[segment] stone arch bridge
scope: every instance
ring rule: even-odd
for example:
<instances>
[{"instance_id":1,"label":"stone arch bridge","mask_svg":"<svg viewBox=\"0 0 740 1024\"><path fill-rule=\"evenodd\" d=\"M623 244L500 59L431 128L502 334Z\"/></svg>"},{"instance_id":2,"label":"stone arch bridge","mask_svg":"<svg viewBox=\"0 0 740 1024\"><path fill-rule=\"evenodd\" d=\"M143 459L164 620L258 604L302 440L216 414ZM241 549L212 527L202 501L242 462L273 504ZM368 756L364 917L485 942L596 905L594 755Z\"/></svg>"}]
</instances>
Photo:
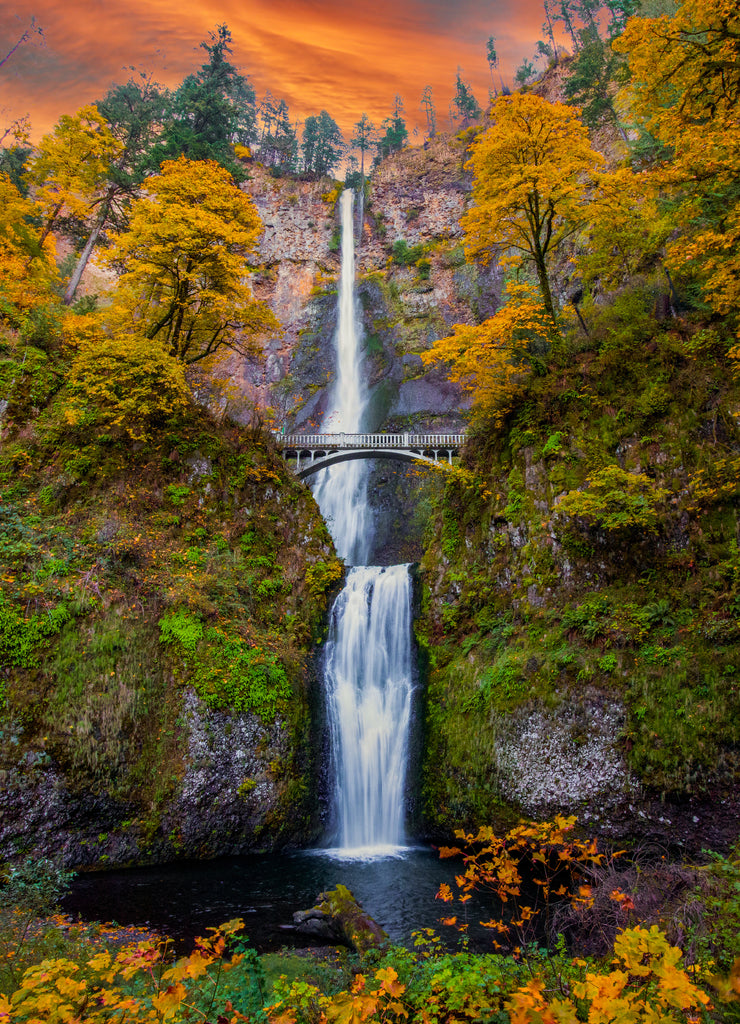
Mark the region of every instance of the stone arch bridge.
<instances>
[{"instance_id":1,"label":"stone arch bridge","mask_svg":"<svg viewBox=\"0 0 740 1024\"><path fill-rule=\"evenodd\" d=\"M440 434L382 433L368 434L352 433L302 434L282 434L276 431L273 436L278 447L299 478L304 479L329 466L348 460L383 458L427 464L447 468L451 466L453 457L457 455L466 438L466 434Z\"/></svg>"}]
</instances>

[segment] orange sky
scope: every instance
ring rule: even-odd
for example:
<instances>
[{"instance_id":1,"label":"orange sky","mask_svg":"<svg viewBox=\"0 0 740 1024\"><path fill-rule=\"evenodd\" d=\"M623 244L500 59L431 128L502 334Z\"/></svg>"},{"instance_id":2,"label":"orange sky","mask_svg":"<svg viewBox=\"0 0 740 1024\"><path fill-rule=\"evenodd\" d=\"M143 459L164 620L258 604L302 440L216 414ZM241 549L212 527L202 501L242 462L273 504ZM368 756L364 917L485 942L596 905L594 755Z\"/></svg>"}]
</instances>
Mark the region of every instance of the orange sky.
<instances>
[{"instance_id":1,"label":"orange sky","mask_svg":"<svg viewBox=\"0 0 740 1024\"><path fill-rule=\"evenodd\" d=\"M409 129L425 122L418 100L427 83L433 87L440 127L445 127L458 64L480 102L484 102L491 82L485 55L485 42L492 33L496 37L503 76L510 83L516 66L533 53L543 17L541 0L348 0L146 0L38 0L30 7L15 0L0 0L0 60L34 16L45 34L20 48L0 70L0 121L3 125L23 114L30 114L34 139L50 128L60 116L103 96L112 83L127 80L130 65L153 72L156 80L173 87L202 62L204 54L197 46L218 23L226 22L234 40L233 62L250 78L259 98L268 90L288 102L293 120L326 108L347 135L364 110L377 125L391 112L395 94L403 96Z\"/></svg>"}]
</instances>

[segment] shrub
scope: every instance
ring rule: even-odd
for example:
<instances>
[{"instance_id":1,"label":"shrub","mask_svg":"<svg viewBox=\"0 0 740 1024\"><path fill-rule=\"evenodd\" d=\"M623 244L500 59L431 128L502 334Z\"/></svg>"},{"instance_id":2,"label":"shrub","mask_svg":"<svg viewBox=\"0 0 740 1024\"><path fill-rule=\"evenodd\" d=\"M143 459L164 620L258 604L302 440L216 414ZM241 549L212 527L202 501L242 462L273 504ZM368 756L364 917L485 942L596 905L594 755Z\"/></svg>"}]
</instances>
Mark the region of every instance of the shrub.
<instances>
[{"instance_id":1,"label":"shrub","mask_svg":"<svg viewBox=\"0 0 740 1024\"><path fill-rule=\"evenodd\" d=\"M669 491L656 486L652 480L644 474L628 472L613 464L600 470L586 480L586 490L574 490L565 495L557 506L556 515L559 520L580 520L588 527L595 527L609 532L656 531L660 520L660 507L669 495Z\"/></svg>"},{"instance_id":2,"label":"shrub","mask_svg":"<svg viewBox=\"0 0 740 1024\"><path fill-rule=\"evenodd\" d=\"M132 440L146 441L156 427L164 425L175 414L185 412L189 399L189 389L185 380L183 365L168 354L160 343L133 334L111 337L85 338L70 370L64 419L71 426L95 424L106 430L115 427L121 428Z\"/></svg>"}]
</instances>

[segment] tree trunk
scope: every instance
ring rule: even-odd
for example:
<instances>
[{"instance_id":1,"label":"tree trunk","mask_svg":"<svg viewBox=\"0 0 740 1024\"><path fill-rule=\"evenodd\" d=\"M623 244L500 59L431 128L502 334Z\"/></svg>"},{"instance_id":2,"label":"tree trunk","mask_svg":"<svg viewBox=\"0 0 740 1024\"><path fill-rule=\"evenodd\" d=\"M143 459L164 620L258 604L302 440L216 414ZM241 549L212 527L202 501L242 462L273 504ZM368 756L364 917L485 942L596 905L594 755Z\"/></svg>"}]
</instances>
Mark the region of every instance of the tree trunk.
<instances>
[{"instance_id":1,"label":"tree trunk","mask_svg":"<svg viewBox=\"0 0 740 1024\"><path fill-rule=\"evenodd\" d=\"M39 239L39 247L42 247L47 237L51 231L52 227L63 207L63 202L60 202L57 206L47 220Z\"/></svg>"},{"instance_id":2,"label":"tree trunk","mask_svg":"<svg viewBox=\"0 0 740 1024\"><path fill-rule=\"evenodd\" d=\"M556 315L550 285L544 258L542 255L536 253L534 260L544 306L551 318L555 321Z\"/></svg>"},{"instance_id":3,"label":"tree trunk","mask_svg":"<svg viewBox=\"0 0 740 1024\"><path fill-rule=\"evenodd\" d=\"M70 306L80 282L84 270L107 218L110 206L106 203L101 210L79 257L73 273L64 294L64 305Z\"/></svg>"}]
</instances>

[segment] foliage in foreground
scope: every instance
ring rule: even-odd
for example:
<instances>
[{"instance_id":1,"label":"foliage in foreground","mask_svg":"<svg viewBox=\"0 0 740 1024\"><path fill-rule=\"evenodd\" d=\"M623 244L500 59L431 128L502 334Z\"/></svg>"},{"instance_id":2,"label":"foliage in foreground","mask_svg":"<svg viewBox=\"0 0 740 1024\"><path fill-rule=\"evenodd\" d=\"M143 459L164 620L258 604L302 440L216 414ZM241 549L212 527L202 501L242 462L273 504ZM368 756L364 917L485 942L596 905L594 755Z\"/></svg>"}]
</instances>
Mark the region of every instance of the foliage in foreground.
<instances>
[{"instance_id":1,"label":"foliage in foreground","mask_svg":"<svg viewBox=\"0 0 740 1024\"><path fill-rule=\"evenodd\" d=\"M416 933L414 950L395 947L369 951L359 960L319 972L309 960L301 973L271 981L265 967L274 957L259 958L240 935L244 922L233 919L197 942L191 955L174 960L169 943L153 938L71 924L62 917L36 923L30 941L18 927L18 918L5 914L0 931L2 947L0 1021L49 1022L216 1022L223 1024L252 1021L264 1024L433 1024L487 1021L497 1024L697 1024L701 1021L737 1019L736 1005L740 996L740 960L736 960L727 977L716 978L711 958L687 966L682 953L656 925L635 924L619 931L607 958L573 958L560 938L549 954L532 941L517 948L516 956L445 951L433 930ZM465 901L472 890L493 882L499 897L515 901L521 919L510 923L516 928L537 917L538 907L567 891L576 873L597 868L601 859L593 843L572 836L572 818L521 826L503 837L489 829L465 838L466 873L457 880ZM528 897L521 878L533 866L542 891ZM589 900L580 886L570 894L579 904ZM614 893L620 903L631 903L626 893Z\"/></svg>"}]
</instances>

